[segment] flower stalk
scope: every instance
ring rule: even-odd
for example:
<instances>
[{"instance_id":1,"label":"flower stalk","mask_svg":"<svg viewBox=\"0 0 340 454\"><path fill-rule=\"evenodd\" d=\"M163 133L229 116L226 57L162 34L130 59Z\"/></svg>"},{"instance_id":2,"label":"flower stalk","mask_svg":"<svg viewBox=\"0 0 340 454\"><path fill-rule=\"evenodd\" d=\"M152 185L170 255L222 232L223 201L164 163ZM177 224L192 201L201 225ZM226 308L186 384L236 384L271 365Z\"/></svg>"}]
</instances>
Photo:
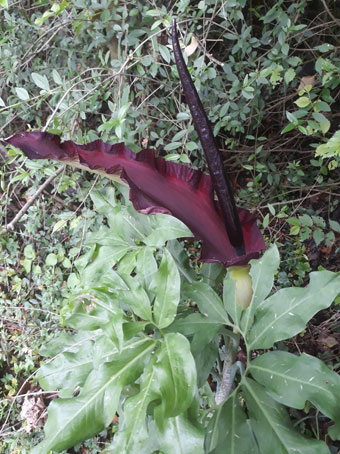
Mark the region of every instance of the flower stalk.
<instances>
[{"instance_id":1,"label":"flower stalk","mask_svg":"<svg viewBox=\"0 0 340 454\"><path fill-rule=\"evenodd\" d=\"M220 206L224 223L230 242L238 256L245 255L245 245L240 221L232 190L231 185L225 173L221 157L216 144L212 129L199 96L186 66L179 44L176 21L175 18L172 23L172 40L173 48L176 64L181 81L184 93L186 97L186 101L190 109L194 124L206 156L208 166L214 189L216 193Z\"/></svg>"}]
</instances>

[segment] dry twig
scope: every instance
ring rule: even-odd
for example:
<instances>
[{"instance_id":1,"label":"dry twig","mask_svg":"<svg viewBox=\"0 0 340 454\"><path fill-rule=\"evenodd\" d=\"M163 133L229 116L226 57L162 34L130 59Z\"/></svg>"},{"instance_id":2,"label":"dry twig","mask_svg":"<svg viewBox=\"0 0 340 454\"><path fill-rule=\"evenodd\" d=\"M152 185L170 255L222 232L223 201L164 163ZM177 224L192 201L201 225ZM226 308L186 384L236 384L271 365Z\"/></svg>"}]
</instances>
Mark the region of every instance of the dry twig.
<instances>
[{"instance_id":1,"label":"dry twig","mask_svg":"<svg viewBox=\"0 0 340 454\"><path fill-rule=\"evenodd\" d=\"M27 202L20 210L11 222L4 227L0 232L0 234L3 234L14 229L15 224L17 223L26 212L28 209L34 202L49 184L64 170L64 166L62 166L56 171L55 175L49 177L37 190L33 195Z\"/></svg>"}]
</instances>

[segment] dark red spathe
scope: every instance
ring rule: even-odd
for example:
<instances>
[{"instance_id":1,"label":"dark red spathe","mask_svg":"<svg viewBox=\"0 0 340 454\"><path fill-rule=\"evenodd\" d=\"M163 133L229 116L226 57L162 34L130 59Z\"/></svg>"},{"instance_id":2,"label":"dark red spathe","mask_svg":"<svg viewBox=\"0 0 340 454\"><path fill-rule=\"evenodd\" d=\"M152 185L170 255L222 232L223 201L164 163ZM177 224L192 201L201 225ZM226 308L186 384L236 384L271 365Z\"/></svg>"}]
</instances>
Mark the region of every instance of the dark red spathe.
<instances>
[{"instance_id":1,"label":"dark red spathe","mask_svg":"<svg viewBox=\"0 0 340 454\"><path fill-rule=\"evenodd\" d=\"M43 132L26 132L9 137L6 142L20 149L31 159L51 159L66 162L79 162L93 170L100 169L109 174L117 174L130 186L130 198L135 209L145 214L166 213L175 216L187 225L197 239L202 241L201 261L210 262L219 262L226 266L247 264L250 259L258 257L260 251L265 249L264 241L256 222L255 217L246 210L238 209L245 245L246 254L238 257L230 243L217 203L214 199L212 185L210 177L202 172L183 165L167 161L162 158L155 158L153 150L142 150L138 153L134 153L122 143L111 145L98 140L86 145L78 145L71 141L61 142L59 136Z\"/></svg>"}]
</instances>

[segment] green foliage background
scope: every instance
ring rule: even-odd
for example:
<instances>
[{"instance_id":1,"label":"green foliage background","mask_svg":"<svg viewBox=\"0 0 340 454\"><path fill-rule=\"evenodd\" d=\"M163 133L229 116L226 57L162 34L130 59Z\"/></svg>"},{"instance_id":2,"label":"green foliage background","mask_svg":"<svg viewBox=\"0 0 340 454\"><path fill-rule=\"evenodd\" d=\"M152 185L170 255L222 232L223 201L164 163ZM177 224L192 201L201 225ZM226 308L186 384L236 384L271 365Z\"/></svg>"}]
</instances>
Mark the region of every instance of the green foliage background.
<instances>
[{"instance_id":1,"label":"green foliage background","mask_svg":"<svg viewBox=\"0 0 340 454\"><path fill-rule=\"evenodd\" d=\"M188 57L188 66L214 128L227 169L230 173L241 205L256 211L268 240L281 243L282 267L277 277L277 286L287 286L290 280L303 285L307 272L321 265L336 271L340 227L336 215L339 179L338 164L340 151L337 117L339 113L339 10L336 1L211 1L127 2L119 1L63 1L59 3L45 1L13 3L0 2L0 137L33 128L45 129L82 144L100 138L110 142L124 141L134 151L147 146L168 159L205 169L205 164L181 89L171 50L169 27L172 17L177 17L184 47L197 43L194 53ZM0 446L6 452L25 452L32 442L21 427L20 414L22 399L12 399L18 393L32 392L28 379L40 362L38 350L58 326L59 312L76 258L81 254L85 232L90 229L97 231L104 218L94 211L89 194L95 186L108 187L110 181L67 169L59 175L14 227L14 232L0 233L0 341L1 393L0 414L3 430ZM42 183L56 172L58 166L50 163L28 161L16 150L7 151L0 147L0 216L4 228ZM315 75L310 85L301 89L301 78ZM90 447L92 453L101 448L100 441Z\"/></svg>"}]
</instances>

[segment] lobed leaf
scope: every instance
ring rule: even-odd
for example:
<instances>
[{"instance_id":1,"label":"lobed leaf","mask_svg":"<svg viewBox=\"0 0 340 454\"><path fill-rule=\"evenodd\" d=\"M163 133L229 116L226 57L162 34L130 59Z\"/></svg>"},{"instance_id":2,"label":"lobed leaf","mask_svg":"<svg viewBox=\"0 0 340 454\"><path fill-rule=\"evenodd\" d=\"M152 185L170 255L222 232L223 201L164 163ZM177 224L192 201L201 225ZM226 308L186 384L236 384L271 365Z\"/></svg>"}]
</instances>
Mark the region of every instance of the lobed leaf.
<instances>
[{"instance_id":1,"label":"lobed leaf","mask_svg":"<svg viewBox=\"0 0 340 454\"><path fill-rule=\"evenodd\" d=\"M183 294L188 298L197 303L200 311L207 319L207 323L226 324L230 324L228 316L223 306L223 304L220 298L214 290L207 284L203 282L193 282L192 284L183 284Z\"/></svg>"},{"instance_id":2,"label":"lobed leaf","mask_svg":"<svg viewBox=\"0 0 340 454\"><path fill-rule=\"evenodd\" d=\"M250 426L247 421L247 417L243 408L242 408L238 394L235 391L228 399L228 400L217 408L212 419L209 424L207 431L206 444L207 452L214 454L260 454Z\"/></svg>"},{"instance_id":3,"label":"lobed leaf","mask_svg":"<svg viewBox=\"0 0 340 454\"><path fill-rule=\"evenodd\" d=\"M259 448L261 454L292 454L329 454L329 450L327 446L324 442L316 440L304 438L299 432L295 430L290 420L285 408L274 400L266 393L265 388L248 378L244 378L242 382L242 390L250 416L250 422L256 438Z\"/></svg>"},{"instance_id":4,"label":"lobed leaf","mask_svg":"<svg viewBox=\"0 0 340 454\"><path fill-rule=\"evenodd\" d=\"M154 348L155 342L150 339L145 339L138 347L124 350L116 361L101 364L97 369L93 369L89 375L79 395L73 398L57 399L50 404L48 411L48 418L45 428L45 439L33 449L32 454L44 454L50 450L61 451L97 434L110 424L116 412L122 388L128 384L133 383L141 373L145 363Z\"/></svg>"},{"instance_id":5,"label":"lobed leaf","mask_svg":"<svg viewBox=\"0 0 340 454\"><path fill-rule=\"evenodd\" d=\"M340 421L339 394L340 396L340 376L329 368L319 359L306 354L298 356L282 351L273 351L261 355L250 363L249 371L256 380L261 383L275 400L285 405L299 409L303 409L307 400L317 407L322 413L333 420Z\"/></svg>"},{"instance_id":6,"label":"lobed leaf","mask_svg":"<svg viewBox=\"0 0 340 454\"><path fill-rule=\"evenodd\" d=\"M161 347L156 354L156 361L154 365L155 379L155 390L161 399L161 403L155 410L155 417L158 427L162 427L166 418L177 416L188 409L192 402L197 390L197 380L195 363L191 353L189 341L180 333L166 333L164 337Z\"/></svg>"},{"instance_id":7,"label":"lobed leaf","mask_svg":"<svg viewBox=\"0 0 340 454\"><path fill-rule=\"evenodd\" d=\"M161 451L167 454L204 454L204 433L203 429L192 423L186 413L181 415L166 420L162 429L158 430L160 447Z\"/></svg>"},{"instance_id":8,"label":"lobed leaf","mask_svg":"<svg viewBox=\"0 0 340 454\"><path fill-rule=\"evenodd\" d=\"M255 313L255 322L249 334L247 339L250 349L260 349L271 348L277 341L289 338L297 334L303 330L308 322L317 312L330 306L335 298L340 292L340 274L327 271L311 272L309 285L305 288L285 288L280 290L263 302Z\"/></svg>"}]
</instances>

